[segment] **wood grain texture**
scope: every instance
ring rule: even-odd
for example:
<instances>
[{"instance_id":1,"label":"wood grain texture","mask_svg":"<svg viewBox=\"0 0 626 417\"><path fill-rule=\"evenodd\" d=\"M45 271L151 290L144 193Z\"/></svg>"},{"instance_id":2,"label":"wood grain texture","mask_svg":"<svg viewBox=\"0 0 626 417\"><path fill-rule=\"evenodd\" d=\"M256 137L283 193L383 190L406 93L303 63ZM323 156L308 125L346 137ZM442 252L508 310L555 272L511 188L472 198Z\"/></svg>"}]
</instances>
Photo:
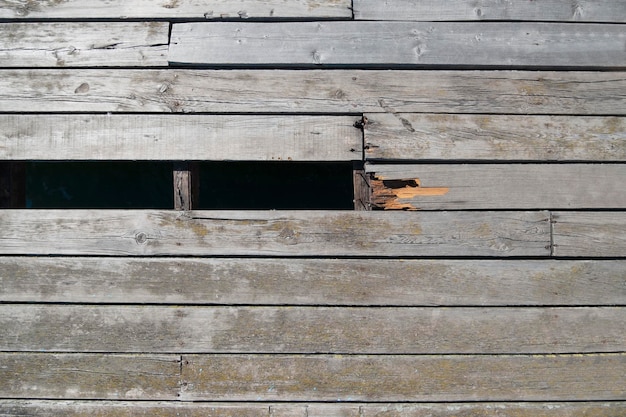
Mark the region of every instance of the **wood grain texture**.
<instances>
[{"instance_id":1,"label":"wood grain texture","mask_svg":"<svg viewBox=\"0 0 626 417\"><path fill-rule=\"evenodd\" d=\"M119 401L82 401L0 400L0 417L54 417L58 416L77 417L105 416L110 417L178 417L182 415L189 417L359 417L473 417L478 416L493 417L622 417L626 409L626 402L583 402L569 403L565 402L523 403L469 403L439 404L433 403L411 404L407 403L385 404L352 403L348 404L333 404L311 403L300 404L278 403L199 403L143 401L139 402Z\"/></svg>"},{"instance_id":2,"label":"wood grain texture","mask_svg":"<svg viewBox=\"0 0 626 417\"><path fill-rule=\"evenodd\" d=\"M331 113L398 113L407 112L603 115L626 115L626 72L436 71L318 70L301 71L279 70L180 70L29 69L30 70L0 70L0 111L5 112L163 112L230 112Z\"/></svg>"},{"instance_id":3,"label":"wood grain texture","mask_svg":"<svg viewBox=\"0 0 626 417\"><path fill-rule=\"evenodd\" d=\"M443 260L257 259L117 258L13 257L2 256L0 260L0 302L15 302L157 304L234 305L421 306L580 306L623 305L626 298L626 260L589 261L515 260Z\"/></svg>"},{"instance_id":4,"label":"wood grain texture","mask_svg":"<svg viewBox=\"0 0 626 417\"><path fill-rule=\"evenodd\" d=\"M626 209L626 190L623 186L626 181L626 164L468 164L450 165L408 164L404 165L366 164L366 171L371 173L372 206L389 210L399 209L412 210L504 209Z\"/></svg>"},{"instance_id":5,"label":"wood grain texture","mask_svg":"<svg viewBox=\"0 0 626 417\"><path fill-rule=\"evenodd\" d=\"M167 66L167 55L169 23L163 22L89 23L77 22L75 23L4 23L0 25L0 67L48 67L119 66Z\"/></svg>"},{"instance_id":6,"label":"wood grain texture","mask_svg":"<svg viewBox=\"0 0 626 417\"><path fill-rule=\"evenodd\" d=\"M173 23L168 56L169 63L183 64L233 66L250 65L262 66L275 65L315 66L328 65L375 66L392 67L396 65L429 66L516 67L607 67L615 69L626 66L626 54L623 47L626 37L622 26L611 24L506 23L390 22L358 22L241 23L237 22L219 23Z\"/></svg>"},{"instance_id":7,"label":"wood grain texture","mask_svg":"<svg viewBox=\"0 0 626 417\"><path fill-rule=\"evenodd\" d=\"M486 256L497 257L549 255L550 232L549 213L543 211L529 212L445 212L411 213L319 211L199 211L185 212L142 210L13 210L0 213L0 253L7 255L15 254L100 255L128 256L133 255L193 255L334 256Z\"/></svg>"},{"instance_id":8,"label":"wood grain texture","mask_svg":"<svg viewBox=\"0 0 626 417\"><path fill-rule=\"evenodd\" d=\"M626 257L626 212L555 212L553 216L553 227L554 255L566 257Z\"/></svg>"},{"instance_id":9,"label":"wood grain texture","mask_svg":"<svg viewBox=\"0 0 626 417\"><path fill-rule=\"evenodd\" d=\"M0 353L0 396L8 398L109 399L114 400L131 399L176 400L179 389L180 365L179 356L149 355L96 355L82 354Z\"/></svg>"},{"instance_id":10,"label":"wood grain texture","mask_svg":"<svg viewBox=\"0 0 626 417\"><path fill-rule=\"evenodd\" d=\"M582 1L568 0L546 0L539 2L522 2L490 0L481 0L469 2L462 0L443 1L431 0L388 0L384 1L374 0L353 0L355 20L366 20L461 21L500 20L509 21L513 20L524 21L568 21L591 22L611 22L622 23L626 22L626 10L621 0L586 0Z\"/></svg>"},{"instance_id":11,"label":"wood grain texture","mask_svg":"<svg viewBox=\"0 0 626 417\"><path fill-rule=\"evenodd\" d=\"M569 161L626 161L626 118L616 117L481 115L391 113L377 114L366 114L367 120L365 127L365 158L373 160L383 159L402 160L466 160Z\"/></svg>"},{"instance_id":12,"label":"wood grain texture","mask_svg":"<svg viewBox=\"0 0 626 417\"><path fill-rule=\"evenodd\" d=\"M268 160L333 161L361 159L362 149L362 133L352 126L357 117L343 116L230 116L208 115L82 115L0 115L0 159L19 160L245 160L264 161Z\"/></svg>"},{"instance_id":13,"label":"wood grain texture","mask_svg":"<svg viewBox=\"0 0 626 417\"><path fill-rule=\"evenodd\" d=\"M626 354L504 356L392 356L333 356L319 355L307 356L285 355L183 355L181 400L202 400L257 401L261 400L318 401L527 401L618 400L624 397L626 382Z\"/></svg>"},{"instance_id":14,"label":"wood grain texture","mask_svg":"<svg viewBox=\"0 0 626 417\"><path fill-rule=\"evenodd\" d=\"M167 307L145 306L44 306L0 305L0 323L4 336L0 343L1 351L137 353L145 352L162 353L326 353L349 354L439 354L459 353L468 354L613 352L626 350L626 340L623 325L626 320L626 309L617 307L541 308L449 308L315 307Z\"/></svg>"},{"instance_id":15,"label":"wood grain texture","mask_svg":"<svg viewBox=\"0 0 626 417\"><path fill-rule=\"evenodd\" d=\"M352 14L350 8L351 4L349 0L292 0L288 2L277 0L214 0L201 2L190 0L174 0L159 2L148 0L135 0L131 2L120 0L111 0L104 2L97 0L66 0L62 2L51 0L39 0L35 2L27 0L0 0L0 19L124 19L128 18L139 19L157 18L170 19L232 19L265 18L275 19L282 18L351 18Z\"/></svg>"}]
</instances>

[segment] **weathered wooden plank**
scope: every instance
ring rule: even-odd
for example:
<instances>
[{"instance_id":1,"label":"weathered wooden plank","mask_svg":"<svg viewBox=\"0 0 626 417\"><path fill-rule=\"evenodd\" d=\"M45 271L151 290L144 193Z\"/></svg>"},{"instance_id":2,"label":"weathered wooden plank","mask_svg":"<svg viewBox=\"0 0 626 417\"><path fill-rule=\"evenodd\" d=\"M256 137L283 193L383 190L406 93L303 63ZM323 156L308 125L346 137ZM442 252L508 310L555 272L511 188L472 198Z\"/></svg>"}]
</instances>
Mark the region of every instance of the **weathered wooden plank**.
<instances>
[{"instance_id":1,"label":"weathered wooden plank","mask_svg":"<svg viewBox=\"0 0 626 417\"><path fill-rule=\"evenodd\" d=\"M556 21L611 22L622 23L626 22L626 8L621 0L586 0L582 1L566 0L551 0L522 2L490 0L481 0L469 2L462 0L445 1L429 0L387 0L383 2L378 0L353 0L354 19L361 20L446 21L472 21L485 20Z\"/></svg>"},{"instance_id":2,"label":"weathered wooden plank","mask_svg":"<svg viewBox=\"0 0 626 417\"><path fill-rule=\"evenodd\" d=\"M616 68L626 66L626 54L623 47L626 37L623 26L614 24L508 23L390 22L358 22L238 23L181 23L173 25L170 41L168 60L175 64L222 65L227 66L250 65L285 65L308 66L332 65L377 66L411 65L416 66L443 65L447 66L548 67L603 67Z\"/></svg>"},{"instance_id":3,"label":"weathered wooden plank","mask_svg":"<svg viewBox=\"0 0 626 417\"><path fill-rule=\"evenodd\" d=\"M51 0L40 0L36 2L25 0L0 0L0 19L126 19L126 18L143 19L161 18L166 19L230 19L269 18L273 19L286 18L351 18L352 14L350 8L351 4L350 0L291 0L287 2L279 0L214 0L201 2L190 0L175 0L163 2L156 2L152 0L135 0L131 2L120 0L111 0L104 2L97 0L66 0L62 2Z\"/></svg>"},{"instance_id":4,"label":"weathered wooden plank","mask_svg":"<svg viewBox=\"0 0 626 417\"><path fill-rule=\"evenodd\" d=\"M420 160L503 160L536 161L626 161L626 118L616 117L521 116L511 115L475 115L387 113L383 114L367 114L365 128L365 159Z\"/></svg>"},{"instance_id":5,"label":"weathered wooden plank","mask_svg":"<svg viewBox=\"0 0 626 417\"><path fill-rule=\"evenodd\" d=\"M399 209L412 210L501 209L589 209L608 208L617 209L626 208L626 168L625 164L475 164L444 165L414 164L401 165L367 164L365 170L371 174L372 206L389 210Z\"/></svg>"},{"instance_id":6,"label":"weathered wooden plank","mask_svg":"<svg viewBox=\"0 0 626 417\"><path fill-rule=\"evenodd\" d=\"M626 212L555 212L553 216L553 233L554 247L553 252L555 256L572 257L626 257Z\"/></svg>"},{"instance_id":7,"label":"weathered wooden plank","mask_svg":"<svg viewBox=\"0 0 626 417\"><path fill-rule=\"evenodd\" d=\"M324 404L320 403L300 404L276 403L193 403L142 401L138 402L120 401L78 401L0 400L0 417L30 417L34 416L47 417L57 416L74 417L104 416L111 417L177 417L181 415L189 417L293 417L399 417L466 417L477 415L488 417L621 417L626 410L626 402L617 402L503 403L466 403L444 404L431 403L413 404L407 403L385 404L352 403L348 404Z\"/></svg>"},{"instance_id":8,"label":"weathered wooden plank","mask_svg":"<svg viewBox=\"0 0 626 417\"><path fill-rule=\"evenodd\" d=\"M540 308L463 308L315 307L192 307L20 305L0 305L0 328L4 329L0 347L2 351L108 352L199 353L310 353L367 354L432 354L463 353L467 354L608 352L623 351L626 347L626 335L624 328L626 309L618 307Z\"/></svg>"},{"instance_id":9,"label":"weathered wooden plank","mask_svg":"<svg viewBox=\"0 0 626 417\"><path fill-rule=\"evenodd\" d=\"M547 256L550 252L550 236L549 213L544 211L528 212L448 212L408 213L328 211L200 211L186 212L142 210L13 210L0 213L0 253L31 255L37 254L110 255L122 256L137 255L202 255L327 256L490 256L499 257L522 256Z\"/></svg>"},{"instance_id":10,"label":"weathered wooden plank","mask_svg":"<svg viewBox=\"0 0 626 417\"><path fill-rule=\"evenodd\" d=\"M477 356L386 356L268 355L183 355L181 400L193 400L271 401L276 399L299 401L528 401L619 400L624 397L626 384L626 354L603 354L585 355L570 355L498 356L481 355Z\"/></svg>"},{"instance_id":11,"label":"weathered wooden plank","mask_svg":"<svg viewBox=\"0 0 626 417\"><path fill-rule=\"evenodd\" d=\"M626 115L626 72L433 71L321 70L298 71L280 70L120 70L86 69L66 70L58 69L0 70L0 111L5 112L159 112L210 112L355 113L408 112L608 115Z\"/></svg>"},{"instance_id":12,"label":"weathered wooden plank","mask_svg":"<svg viewBox=\"0 0 626 417\"><path fill-rule=\"evenodd\" d=\"M235 116L201 115L82 115L0 115L0 159L27 160L258 160L335 161L361 159L362 151L362 133L353 126L356 117L344 116Z\"/></svg>"},{"instance_id":13,"label":"weathered wooden plank","mask_svg":"<svg viewBox=\"0 0 626 417\"><path fill-rule=\"evenodd\" d=\"M433 306L549 306L579 306L624 305L626 290L624 273L626 261L618 260L591 261L475 260L386 260L288 259L244 259L130 258L0 257L0 302L18 302L155 304L288 305Z\"/></svg>"},{"instance_id":14,"label":"weathered wooden plank","mask_svg":"<svg viewBox=\"0 0 626 417\"><path fill-rule=\"evenodd\" d=\"M165 22L87 23L0 23L0 67L73 67L96 66L160 66L167 65L167 55L169 23ZM76 91L76 95L82 92Z\"/></svg>"},{"instance_id":15,"label":"weathered wooden plank","mask_svg":"<svg viewBox=\"0 0 626 417\"><path fill-rule=\"evenodd\" d=\"M108 355L17 353L0 353L0 396L7 398L48 398L71 399L131 399L176 400L179 389L180 367L179 356L149 355Z\"/></svg>"}]
</instances>

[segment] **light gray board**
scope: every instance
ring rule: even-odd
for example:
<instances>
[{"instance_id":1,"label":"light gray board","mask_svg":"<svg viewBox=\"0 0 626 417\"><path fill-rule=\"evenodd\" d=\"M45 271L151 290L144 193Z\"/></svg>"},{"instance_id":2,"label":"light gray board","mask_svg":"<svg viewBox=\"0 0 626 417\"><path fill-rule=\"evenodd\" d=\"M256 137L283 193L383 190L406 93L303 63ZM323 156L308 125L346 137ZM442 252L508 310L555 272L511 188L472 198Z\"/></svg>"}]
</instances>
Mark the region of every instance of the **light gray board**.
<instances>
[{"instance_id":1,"label":"light gray board","mask_svg":"<svg viewBox=\"0 0 626 417\"><path fill-rule=\"evenodd\" d=\"M200 2L193 0L171 0L159 2L152 0L109 0L105 2L98 0L67 0L60 2L53 0L0 0L0 19L124 19L128 18L141 19L155 18L174 19L200 19L295 18L352 18L350 7L352 3L348 0L291 0L287 1L277 0L213 0Z\"/></svg>"},{"instance_id":2,"label":"light gray board","mask_svg":"<svg viewBox=\"0 0 626 417\"><path fill-rule=\"evenodd\" d=\"M510 67L599 67L617 68L626 66L626 52L624 48L626 33L623 26L611 24L517 23L379 22L359 22L242 23L238 22L216 23L185 23L173 24L167 60L175 64L220 65L232 66L245 65L289 65L308 66L331 65L382 66L405 65L422 66L437 65L482 67L487 66Z\"/></svg>"},{"instance_id":3,"label":"light gray board","mask_svg":"<svg viewBox=\"0 0 626 417\"><path fill-rule=\"evenodd\" d=\"M382 404L361 403L339 404L307 403L302 404L276 403L200 403L156 401L75 401L51 400L47 401L35 400L0 400L0 417L30 417L34 416L47 417L59 416L70 417L89 417L93 416L124 417L134 416L145 417L178 417L182 415L189 417L379 417L468 417L472 416L495 417L621 417L626 411L626 402L578 402L574 403L562 402L526 403L466 403L444 404L429 403L415 404L408 403Z\"/></svg>"},{"instance_id":4,"label":"light gray board","mask_svg":"<svg viewBox=\"0 0 626 417\"><path fill-rule=\"evenodd\" d=\"M117 23L113 22L99 23L71 22L73 23L0 23L0 67L43 67L126 66L167 66L167 53L169 24L165 22L133 22Z\"/></svg>"},{"instance_id":5,"label":"light gray board","mask_svg":"<svg viewBox=\"0 0 626 417\"><path fill-rule=\"evenodd\" d=\"M560 21L599 22L611 22L622 23L626 22L626 9L622 0L544 0L539 2L527 1L476 0L472 1L460 0L448 0L444 1L434 0L353 0L354 19L361 20L447 21L476 21L481 20Z\"/></svg>"},{"instance_id":6,"label":"light gray board","mask_svg":"<svg viewBox=\"0 0 626 417\"><path fill-rule=\"evenodd\" d=\"M566 257L626 257L626 212L556 212L553 216L554 223L553 227L554 255Z\"/></svg>"},{"instance_id":7,"label":"light gray board","mask_svg":"<svg viewBox=\"0 0 626 417\"><path fill-rule=\"evenodd\" d=\"M201 112L362 113L420 112L603 115L626 115L626 72L436 71L316 70L299 71L281 70L176 70L32 69L30 70L0 70L0 111L5 112Z\"/></svg>"},{"instance_id":8,"label":"light gray board","mask_svg":"<svg viewBox=\"0 0 626 417\"><path fill-rule=\"evenodd\" d=\"M497 160L552 161L626 161L626 118L616 117L481 115L392 113L380 114L368 113L365 128L365 159L420 160Z\"/></svg>"},{"instance_id":9,"label":"light gray board","mask_svg":"<svg viewBox=\"0 0 626 417\"><path fill-rule=\"evenodd\" d=\"M299 305L456 306L573 305L624 305L626 300L626 260L593 261L511 260L404 260L268 259L105 258L25 257L0 257L0 302L114 303L189 304Z\"/></svg>"},{"instance_id":10,"label":"light gray board","mask_svg":"<svg viewBox=\"0 0 626 417\"><path fill-rule=\"evenodd\" d=\"M481 355L477 356L400 356L386 355L382 356L268 355L183 355L181 400L276 401L393 401L527 401L620 400L624 398L626 383L626 354L621 354L504 356Z\"/></svg>"},{"instance_id":11,"label":"light gray board","mask_svg":"<svg viewBox=\"0 0 626 417\"><path fill-rule=\"evenodd\" d=\"M180 356L166 355L96 355L84 354L0 353L0 396L7 398L42 398L136 400L146 399L159 400L176 400L179 389L180 373Z\"/></svg>"},{"instance_id":12,"label":"light gray board","mask_svg":"<svg viewBox=\"0 0 626 417\"><path fill-rule=\"evenodd\" d=\"M13 160L253 160L257 161L276 160L323 161L360 160L362 153L362 132L353 126L357 116L232 116L198 115L81 115L0 115L0 159Z\"/></svg>"},{"instance_id":13,"label":"light gray board","mask_svg":"<svg viewBox=\"0 0 626 417\"><path fill-rule=\"evenodd\" d=\"M185 255L208 256L212 255L319 256L482 256L499 257L522 256L549 256L550 237L549 213L544 211L524 212L458 212L398 213L341 211L197 211L185 212L146 210L13 210L0 212L0 254L7 255L63 255Z\"/></svg>"},{"instance_id":14,"label":"light gray board","mask_svg":"<svg viewBox=\"0 0 626 417\"><path fill-rule=\"evenodd\" d=\"M367 354L488 354L614 352L626 350L626 307L535 308L464 308L300 307L199 307L13 305L0 305L0 326L3 330L0 350L9 352L28 351L127 353L306 353Z\"/></svg>"},{"instance_id":15,"label":"light gray board","mask_svg":"<svg viewBox=\"0 0 626 417\"><path fill-rule=\"evenodd\" d=\"M475 164L443 165L421 164L399 165L366 164L366 172L372 173L374 179L370 181L372 189L372 204L387 209L431 210L486 209L626 209L626 164ZM391 184L390 180L401 180L399 184Z\"/></svg>"}]
</instances>

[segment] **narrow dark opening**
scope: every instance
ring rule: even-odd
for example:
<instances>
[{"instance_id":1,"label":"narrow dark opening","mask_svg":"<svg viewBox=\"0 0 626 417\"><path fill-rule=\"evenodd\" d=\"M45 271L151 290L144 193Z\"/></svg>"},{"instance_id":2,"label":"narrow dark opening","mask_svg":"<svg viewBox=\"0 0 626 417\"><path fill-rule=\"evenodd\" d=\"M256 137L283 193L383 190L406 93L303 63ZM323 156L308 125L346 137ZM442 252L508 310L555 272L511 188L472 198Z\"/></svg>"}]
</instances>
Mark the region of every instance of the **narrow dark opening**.
<instances>
[{"instance_id":1,"label":"narrow dark opening","mask_svg":"<svg viewBox=\"0 0 626 417\"><path fill-rule=\"evenodd\" d=\"M65 208L142 209L147 208L168 209L173 207L172 163L168 162L119 162L31 162L26 165L26 208Z\"/></svg>"},{"instance_id":2,"label":"narrow dark opening","mask_svg":"<svg viewBox=\"0 0 626 417\"><path fill-rule=\"evenodd\" d=\"M208 162L199 164L199 174L200 180L198 209L315 209L351 210L354 206L353 200L352 163L258 162Z\"/></svg>"},{"instance_id":3,"label":"narrow dark opening","mask_svg":"<svg viewBox=\"0 0 626 417\"><path fill-rule=\"evenodd\" d=\"M241 210L270 209L322 209L353 210L353 189L352 163L308 163L286 162L201 162L197 164L198 195L194 198L194 209L237 209ZM30 162L26 164L25 182L26 208L73 209L87 208L102 209L170 209L174 208L173 167L172 161L140 162Z\"/></svg>"}]
</instances>

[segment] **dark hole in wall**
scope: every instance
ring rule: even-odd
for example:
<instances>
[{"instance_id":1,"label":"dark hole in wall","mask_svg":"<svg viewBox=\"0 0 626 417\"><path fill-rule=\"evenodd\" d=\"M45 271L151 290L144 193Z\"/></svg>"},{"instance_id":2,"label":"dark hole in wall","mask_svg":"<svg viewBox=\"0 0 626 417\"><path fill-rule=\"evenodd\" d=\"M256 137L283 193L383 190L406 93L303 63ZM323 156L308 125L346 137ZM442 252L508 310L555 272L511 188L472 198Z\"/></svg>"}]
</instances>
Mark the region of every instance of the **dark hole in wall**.
<instances>
[{"instance_id":1,"label":"dark hole in wall","mask_svg":"<svg viewBox=\"0 0 626 417\"><path fill-rule=\"evenodd\" d=\"M115 209L146 208L169 209L173 207L173 194L172 163L166 161L150 162L99 162L31 162L26 165L26 206L30 208L98 208Z\"/></svg>"},{"instance_id":2,"label":"dark hole in wall","mask_svg":"<svg viewBox=\"0 0 626 417\"><path fill-rule=\"evenodd\" d=\"M205 162L199 164L200 180L199 200L196 208L203 209L320 209L353 210L353 193L352 163L271 162Z\"/></svg>"},{"instance_id":3,"label":"dark hole in wall","mask_svg":"<svg viewBox=\"0 0 626 417\"><path fill-rule=\"evenodd\" d=\"M194 203L194 209L324 209L353 210L352 163L248 162L199 162L198 166L199 180L199 196ZM30 162L26 164L26 206L30 208L70 208L173 209L173 164L169 161L145 162L99 162Z\"/></svg>"}]
</instances>

